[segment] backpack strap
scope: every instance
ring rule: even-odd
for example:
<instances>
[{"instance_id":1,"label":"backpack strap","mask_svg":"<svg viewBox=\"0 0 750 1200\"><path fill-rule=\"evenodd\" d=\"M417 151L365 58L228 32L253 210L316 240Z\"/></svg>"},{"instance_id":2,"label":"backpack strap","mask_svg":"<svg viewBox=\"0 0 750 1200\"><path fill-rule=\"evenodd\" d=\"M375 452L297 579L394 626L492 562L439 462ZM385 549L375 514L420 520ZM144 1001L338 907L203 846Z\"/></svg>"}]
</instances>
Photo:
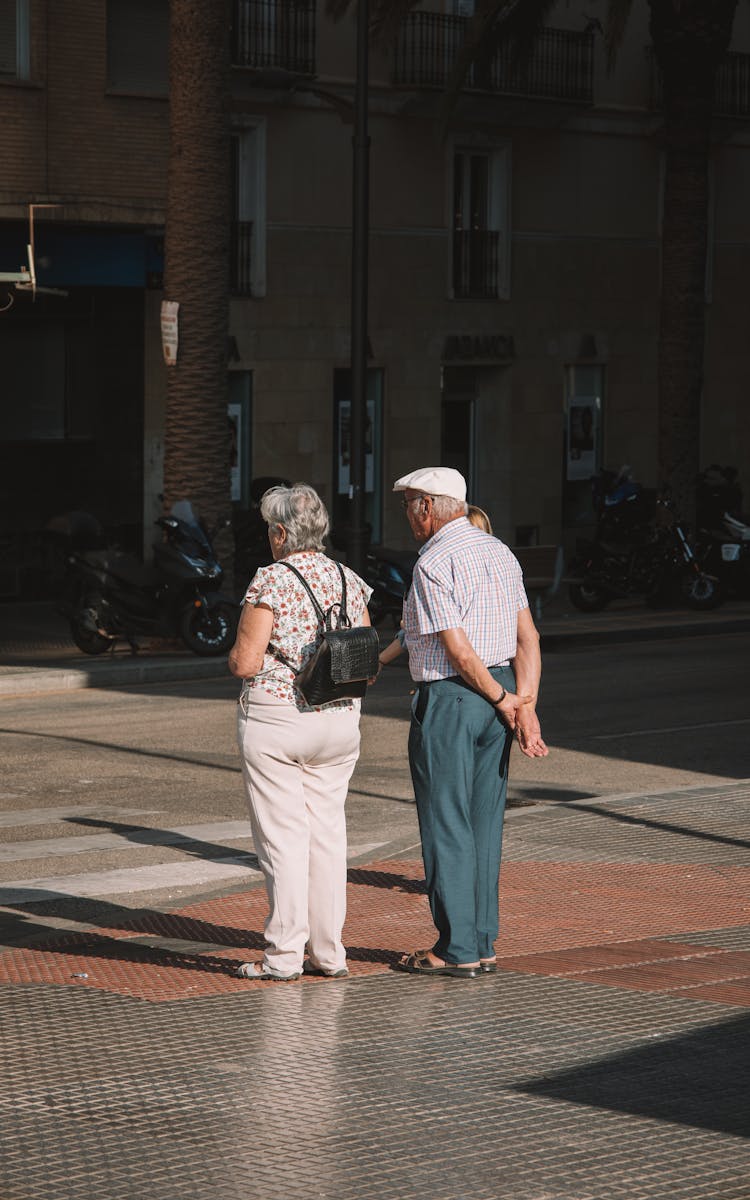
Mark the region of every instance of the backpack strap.
<instances>
[{"instance_id":1,"label":"backpack strap","mask_svg":"<svg viewBox=\"0 0 750 1200\"><path fill-rule=\"evenodd\" d=\"M289 563L282 562L278 564L292 571L301 583L307 592L311 600L318 619L324 628L326 624L326 616L315 595L304 577L300 571Z\"/></svg>"},{"instance_id":2,"label":"backpack strap","mask_svg":"<svg viewBox=\"0 0 750 1200\"><path fill-rule=\"evenodd\" d=\"M332 628L331 613L334 607L339 606L339 627L350 628L350 621L346 609L347 590L345 575L340 563L336 562L342 585L342 600L330 606L328 610L324 612L313 591L300 571L289 563L281 561L278 565L284 566L294 574L302 584L311 600L317 617L320 623L322 633ZM300 669L295 667L281 651L270 642L266 649L284 665L295 673Z\"/></svg>"}]
</instances>

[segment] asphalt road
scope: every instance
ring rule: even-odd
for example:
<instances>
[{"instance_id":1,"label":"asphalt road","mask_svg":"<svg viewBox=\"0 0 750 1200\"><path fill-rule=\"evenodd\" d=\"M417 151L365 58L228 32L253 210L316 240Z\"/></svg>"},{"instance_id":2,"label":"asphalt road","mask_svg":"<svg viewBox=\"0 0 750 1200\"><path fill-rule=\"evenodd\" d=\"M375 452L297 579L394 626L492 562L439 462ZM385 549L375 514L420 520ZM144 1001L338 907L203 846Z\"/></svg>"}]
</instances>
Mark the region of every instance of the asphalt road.
<instances>
[{"instance_id":1,"label":"asphalt road","mask_svg":"<svg viewBox=\"0 0 750 1200\"><path fill-rule=\"evenodd\" d=\"M245 885L254 864L235 744L236 681L220 679L104 690L93 689L0 700L3 775L0 785L0 908L50 900L50 911L61 912L55 897L113 897L136 906ZM510 796L516 806L675 789L750 778L750 711L745 667L750 651L750 634L736 634L560 650L546 656L540 714L551 754L547 760L527 760L513 750ZM352 783L348 808L351 855L362 860L398 853L417 844L417 829L406 757L410 679L401 663L389 668L364 703L362 757Z\"/></svg>"}]
</instances>

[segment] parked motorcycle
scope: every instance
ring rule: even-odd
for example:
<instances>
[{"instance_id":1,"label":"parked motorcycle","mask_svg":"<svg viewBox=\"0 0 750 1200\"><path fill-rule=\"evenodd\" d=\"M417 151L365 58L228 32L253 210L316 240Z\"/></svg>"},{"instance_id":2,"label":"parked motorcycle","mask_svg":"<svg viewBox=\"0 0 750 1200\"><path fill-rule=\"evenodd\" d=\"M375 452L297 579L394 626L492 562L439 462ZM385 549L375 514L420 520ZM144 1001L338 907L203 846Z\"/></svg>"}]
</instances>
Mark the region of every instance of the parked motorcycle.
<instances>
[{"instance_id":1,"label":"parked motorcycle","mask_svg":"<svg viewBox=\"0 0 750 1200\"><path fill-rule=\"evenodd\" d=\"M399 626L402 616L404 599L410 587L413 569L418 555L412 551L401 551L378 547L372 547L367 555L365 567L365 580L373 589L368 608L373 626L390 617L395 626Z\"/></svg>"},{"instance_id":2,"label":"parked motorcycle","mask_svg":"<svg viewBox=\"0 0 750 1200\"><path fill-rule=\"evenodd\" d=\"M402 616L404 599L410 587L413 569L418 557L416 551L406 550L402 551L379 546L370 545L367 550L363 573L363 577L373 590L368 605L371 622L376 626L389 617L395 626L399 626ZM331 543L336 550L342 552L347 550L347 531L345 525L333 526L329 534Z\"/></svg>"},{"instance_id":3,"label":"parked motorcycle","mask_svg":"<svg viewBox=\"0 0 750 1200\"><path fill-rule=\"evenodd\" d=\"M259 568L270 564L273 560L268 537L268 528L260 513L260 503L266 491L277 486L291 487L291 480L273 475L253 478L249 487L250 503L248 509L236 508L233 519L235 542L235 579L243 592Z\"/></svg>"},{"instance_id":4,"label":"parked motorcycle","mask_svg":"<svg viewBox=\"0 0 750 1200\"><path fill-rule=\"evenodd\" d=\"M696 551L707 570L718 578L726 592L745 598L750 597L750 519L742 511L742 495L736 468L722 467L713 464L698 476L696 492L696 509L698 532Z\"/></svg>"},{"instance_id":5,"label":"parked motorcycle","mask_svg":"<svg viewBox=\"0 0 750 1200\"><path fill-rule=\"evenodd\" d=\"M72 639L81 651L94 656L114 647L117 641L126 640L135 652L137 636L180 638L192 652L202 656L226 654L234 641L239 607L219 590L224 573L214 554L211 537L197 518L189 501L178 501L173 507L171 515L155 522L164 532L164 540L153 545L153 565L149 566L115 547L102 547L101 527L89 513L73 513L67 515L67 566L58 608L69 620ZM59 519L50 525L60 531L65 525Z\"/></svg>"},{"instance_id":6,"label":"parked motorcycle","mask_svg":"<svg viewBox=\"0 0 750 1200\"><path fill-rule=\"evenodd\" d=\"M679 597L692 609L707 610L716 607L722 600L721 586L716 576L707 572L691 547L684 529L668 497L647 492L631 478L628 467L617 473L602 471L592 482L593 504L598 517L595 540L579 539L569 573L579 575L580 581L569 586L570 602L582 612L600 611L614 598L641 596L652 607Z\"/></svg>"}]
</instances>

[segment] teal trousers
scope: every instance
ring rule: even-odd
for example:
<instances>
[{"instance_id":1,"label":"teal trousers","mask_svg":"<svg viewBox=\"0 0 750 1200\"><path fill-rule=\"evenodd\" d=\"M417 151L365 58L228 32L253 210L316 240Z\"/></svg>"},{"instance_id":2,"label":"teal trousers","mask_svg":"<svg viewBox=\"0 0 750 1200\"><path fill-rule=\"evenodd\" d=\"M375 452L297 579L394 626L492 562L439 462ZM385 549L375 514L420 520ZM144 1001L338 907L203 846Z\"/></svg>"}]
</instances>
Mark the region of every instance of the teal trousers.
<instances>
[{"instance_id":1,"label":"teal trousers","mask_svg":"<svg viewBox=\"0 0 750 1200\"><path fill-rule=\"evenodd\" d=\"M498 889L508 765L512 736L494 708L459 678L419 684L413 701L409 743L409 759L417 806L426 883L433 920L439 935L432 952L449 963L466 963L493 956L498 930ZM514 675L509 667L490 668L494 678L508 690L515 690Z\"/></svg>"}]
</instances>

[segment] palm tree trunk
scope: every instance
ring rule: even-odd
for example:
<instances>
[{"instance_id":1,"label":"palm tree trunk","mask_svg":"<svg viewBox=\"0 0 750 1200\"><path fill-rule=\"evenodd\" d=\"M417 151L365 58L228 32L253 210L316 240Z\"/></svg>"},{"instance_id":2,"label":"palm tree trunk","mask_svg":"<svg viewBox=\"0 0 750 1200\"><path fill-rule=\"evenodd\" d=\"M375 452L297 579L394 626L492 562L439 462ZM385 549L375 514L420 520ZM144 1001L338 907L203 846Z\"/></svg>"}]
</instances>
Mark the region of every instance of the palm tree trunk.
<instances>
[{"instance_id":1,"label":"palm tree trunk","mask_svg":"<svg viewBox=\"0 0 750 1200\"><path fill-rule=\"evenodd\" d=\"M179 345L176 364L167 368L168 376L165 428L164 503L167 510L176 499L190 499L208 528L231 515L229 422L227 408L227 354L229 319L230 158L226 97L228 88L230 10L228 0L170 0L170 139L165 244L165 299L178 302ZM233 544L227 530L217 538L216 550L225 569L231 568Z\"/></svg>"},{"instance_id":2,"label":"palm tree trunk","mask_svg":"<svg viewBox=\"0 0 750 1200\"><path fill-rule=\"evenodd\" d=\"M695 479L700 467L700 424L706 319L705 296L708 228L710 141L716 74L729 43L737 0L649 0L651 34L664 85L664 125L665 171L662 234L662 271L658 357L658 460L661 485L670 486L679 512L690 522L694 514Z\"/></svg>"}]
</instances>

